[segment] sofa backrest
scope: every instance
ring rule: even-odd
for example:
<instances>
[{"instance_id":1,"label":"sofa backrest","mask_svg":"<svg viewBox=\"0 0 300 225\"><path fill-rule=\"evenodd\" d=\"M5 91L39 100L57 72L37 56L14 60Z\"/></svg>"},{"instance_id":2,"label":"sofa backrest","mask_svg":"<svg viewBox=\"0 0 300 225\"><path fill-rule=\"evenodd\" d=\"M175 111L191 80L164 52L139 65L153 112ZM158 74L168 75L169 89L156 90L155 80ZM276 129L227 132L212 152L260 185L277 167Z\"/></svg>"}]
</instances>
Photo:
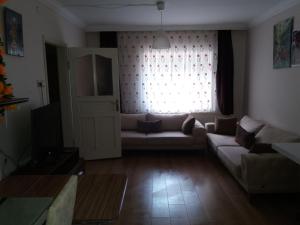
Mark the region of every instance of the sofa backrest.
<instances>
[{"instance_id":1,"label":"sofa backrest","mask_svg":"<svg viewBox=\"0 0 300 225\"><path fill-rule=\"evenodd\" d=\"M256 138L256 142L259 143L274 143L293 142L300 142L300 137L297 135L290 132L273 127L269 125L266 125L257 133Z\"/></svg>"},{"instance_id":2,"label":"sofa backrest","mask_svg":"<svg viewBox=\"0 0 300 225\"><path fill-rule=\"evenodd\" d=\"M162 122L162 131L177 131L181 130L182 125L185 119L187 118L188 114L152 114L150 113L146 115L146 119L149 121L161 120Z\"/></svg>"},{"instance_id":3,"label":"sofa backrest","mask_svg":"<svg viewBox=\"0 0 300 225\"><path fill-rule=\"evenodd\" d=\"M145 121L146 119L146 114L123 114L122 112L121 117L121 130L137 130L137 122L138 120Z\"/></svg>"},{"instance_id":4,"label":"sofa backrest","mask_svg":"<svg viewBox=\"0 0 300 225\"><path fill-rule=\"evenodd\" d=\"M216 117L223 117L220 113L214 112L199 112L195 113L191 113L191 115L193 115L197 120L203 124L211 122L214 122Z\"/></svg>"}]
</instances>

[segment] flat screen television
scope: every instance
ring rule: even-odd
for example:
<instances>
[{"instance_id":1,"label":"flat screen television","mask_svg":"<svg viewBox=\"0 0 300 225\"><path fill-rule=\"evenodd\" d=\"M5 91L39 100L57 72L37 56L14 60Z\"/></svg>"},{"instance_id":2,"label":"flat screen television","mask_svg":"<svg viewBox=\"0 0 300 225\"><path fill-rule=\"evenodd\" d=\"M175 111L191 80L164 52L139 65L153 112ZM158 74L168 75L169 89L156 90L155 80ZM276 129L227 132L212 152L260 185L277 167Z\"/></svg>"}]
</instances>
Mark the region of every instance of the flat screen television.
<instances>
[{"instance_id":1,"label":"flat screen television","mask_svg":"<svg viewBox=\"0 0 300 225\"><path fill-rule=\"evenodd\" d=\"M31 118L32 140L32 157L33 161L40 161L48 157L57 157L63 150L63 140L62 127L61 114L60 103L52 103L45 106L40 107L31 111Z\"/></svg>"}]
</instances>

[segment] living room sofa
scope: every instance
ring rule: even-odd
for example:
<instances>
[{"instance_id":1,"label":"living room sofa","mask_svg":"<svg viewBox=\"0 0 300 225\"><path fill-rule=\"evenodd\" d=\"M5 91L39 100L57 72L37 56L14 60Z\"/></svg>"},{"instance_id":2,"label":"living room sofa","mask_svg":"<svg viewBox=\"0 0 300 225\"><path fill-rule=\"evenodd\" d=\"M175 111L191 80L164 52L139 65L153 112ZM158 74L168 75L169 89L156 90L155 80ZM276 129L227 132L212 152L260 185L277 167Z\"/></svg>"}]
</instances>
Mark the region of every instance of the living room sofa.
<instances>
[{"instance_id":1,"label":"living room sofa","mask_svg":"<svg viewBox=\"0 0 300 225\"><path fill-rule=\"evenodd\" d=\"M215 123L207 123L205 124L208 134L208 138L209 148L220 160L233 176L248 193L275 193L298 192L300 191L300 166L294 162L279 153L263 153L257 154L253 153L249 153L249 149L239 145L235 140L235 136L218 134L215 133ZM239 125L249 132L255 132L255 143L270 143L268 144L283 142L300 142L300 137L289 132L273 127L272 126L253 119L247 116L244 116L239 123Z\"/></svg>"},{"instance_id":2,"label":"living room sofa","mask_svg":"<svg viewBox=\"0 0 300 225\"><path fill-rule=\"evenodd\" d=\"M203 150L207 148L207 138L206 131L203 125L197 120L196 120L192 130L191 134L184 134L182 131L182 125L185 120L188 116L188 114L121 114L121 131L122 149L125 150L194 150ZM151 133L147 133L138 132L137 121L149 121L152 120L161 120L161 132Z\"/></svg>"}]
</instances>

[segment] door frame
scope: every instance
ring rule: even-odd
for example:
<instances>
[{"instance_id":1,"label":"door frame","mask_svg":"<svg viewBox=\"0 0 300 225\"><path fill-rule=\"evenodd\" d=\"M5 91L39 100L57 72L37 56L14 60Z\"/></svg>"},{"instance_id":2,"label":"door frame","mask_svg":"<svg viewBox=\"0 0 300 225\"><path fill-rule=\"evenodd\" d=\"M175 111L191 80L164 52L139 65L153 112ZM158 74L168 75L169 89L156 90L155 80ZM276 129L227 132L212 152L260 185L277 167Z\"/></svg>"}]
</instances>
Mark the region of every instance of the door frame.
<instances>
[{"instance_id":1,"label":"door frame","mask_svg":"<svg viewBox=\"0 0 300 225\"><path fill-rule=\"evenodd\" d=\"M42 40L43 58L43 62L44 76L44 80L40 80L43 82L44 82L43 93L45 93L45 95L43 96L47 97L43 100L46 101L41 104L46 105L50 103L49 91L48 78L47 64L46 53L46 49L45 45L48 44L52 45L58 48L67 48L67 46L66 44L59 41L56 41L50 38L45 37L45 35L42 35ZM38 83L38 80L37 81Z\"/></svg>"},{"instance_id":2,"label":"door frame","mask_svg":"<svg viewBox=\"0 0 300 225\"><path fill-rule=\"evenodd\" d=\"M44 105L49 104L50 102L49 92L48 75L47 67L46 50L46 44L48 44L52 45L56 47L58 51L57 53L59 59L59 49L65 49L67 53L67 57L68 55L68 47L65 43L49 38L45 37L45 35L42 35L42 39L43 57L44 62L43 66L44 72L44 80L40 80L44 83L44 87L42 89L43 92L45 97L43 104ZM63 129L64 145L66 147L76 147L75 144L74 128L73 119L74 115L73 114L73 110L71 102L71 96L68 90L70 90L70 86L68 89L66 86L67 93L64 95L68 96L70 104L70 110L66 110L62 108L64 107L61 103L61 110L70 111L70 121L71 123L69 127L67 128L64 125L63 115L61 115L62 117L62 125ZM65 68L67 72L66 74L62 73L59 62L58 65L58 72L60 79L59 78L60 93L61 100L62 98L63 92L61 92L61 80L64 75L64 78L68 80L68 84L69 86L70 77L68 65L66 62ZM68 133L66 129L71 129L71 137L67 137L66 133ZM69 59L67 58L67 62L68 62Z\"/></svg>"}]
</instances>

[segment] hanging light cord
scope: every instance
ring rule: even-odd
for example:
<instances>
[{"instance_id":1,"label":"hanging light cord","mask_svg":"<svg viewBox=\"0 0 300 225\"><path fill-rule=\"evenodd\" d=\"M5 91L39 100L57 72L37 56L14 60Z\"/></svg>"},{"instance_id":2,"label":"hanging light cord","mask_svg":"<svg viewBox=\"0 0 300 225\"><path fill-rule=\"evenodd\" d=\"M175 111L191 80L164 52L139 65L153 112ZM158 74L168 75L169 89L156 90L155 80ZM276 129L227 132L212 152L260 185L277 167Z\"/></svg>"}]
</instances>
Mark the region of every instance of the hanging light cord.
<instances>
[{"instance_id":1,"label":"hanging light cord","mask_svg":"<svg viewBox=\"0 0 300 225\"><path fill-rule=\"evenodd\" d=\"M163 19L162 10L160 10L161 18L161 31L163 31Z\"/></svg>"}]
</instances>

